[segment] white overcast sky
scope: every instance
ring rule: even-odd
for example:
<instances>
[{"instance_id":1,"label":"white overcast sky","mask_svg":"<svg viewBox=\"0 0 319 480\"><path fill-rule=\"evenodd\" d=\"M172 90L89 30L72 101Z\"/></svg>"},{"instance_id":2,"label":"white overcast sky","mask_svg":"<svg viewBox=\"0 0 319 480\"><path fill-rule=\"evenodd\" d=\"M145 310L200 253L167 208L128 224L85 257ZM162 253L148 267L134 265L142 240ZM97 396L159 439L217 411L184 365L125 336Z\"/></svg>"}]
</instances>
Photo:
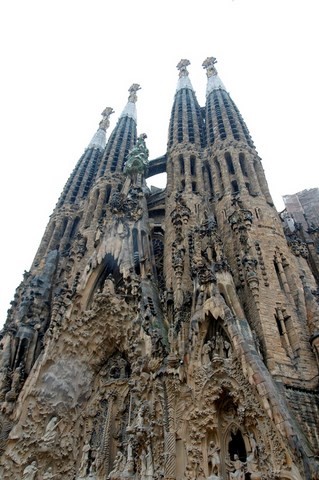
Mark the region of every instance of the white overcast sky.
<instances>
[{"instance_id":1,"label":"white overcast sky","mask_svg":"<svg viewBox=\"0 0 319 480\"><path fill-rule=\"evenodd\" d=\"M190 77L200 103L204 105L206 77L201 65L206 56L217 56L220 76L244 117L263 162L272 195L279 210L284 208L280 196L318 186L318 139L319 83L318 60L319 37L317 0L144 0L12 0L1 2L0 12L1 73L0 77L1 227L1 291L0 324L5 320L7 310L24 271L29 269L50 215L72 169L98 126L101 111L109 105L117 112L111 117L110 133L127 100L129 85L137 82L143 87L138 93L138 132L147 132L150 157L154 158L165 153L169 118L177 81L176 65L182 57L191 60Z\"/></svg>"}]
</instances>

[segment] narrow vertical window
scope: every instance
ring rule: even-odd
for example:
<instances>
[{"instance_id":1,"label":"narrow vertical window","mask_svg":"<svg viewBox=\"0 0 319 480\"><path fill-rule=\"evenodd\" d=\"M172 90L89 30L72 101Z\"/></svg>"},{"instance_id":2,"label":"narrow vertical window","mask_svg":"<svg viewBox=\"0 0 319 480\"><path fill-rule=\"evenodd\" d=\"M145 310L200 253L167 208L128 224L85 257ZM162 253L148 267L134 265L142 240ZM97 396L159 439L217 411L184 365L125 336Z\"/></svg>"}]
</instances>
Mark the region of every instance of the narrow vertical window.
<instances>
[{"instance_id":1,"label":"narrow vertical window","mask_svg":"<svg viewBox=\"0 0 319 480\"><path fill-rule=\"evenodd\" d=\"M180 155L179 157L180 173L182 175L186 174L185 173L185 168L183 155Z\"/></svg>"},{"instance_id":2,"label":"narrow vertical window","mask_svg":"<svg viewBox=\"0 0 319 480\"><path fill-rule=\"evenodd\" d=\"M191 175L194 176L196 175L196 158L195 156L191 156L190 159L190 165Z\"/></svg>"},{"instance_id":3,"label":"narrow vertical window","mask_svg":"<svg viewBox=\"0 0 319 480\"><path fill-rule=\"evenodd\" d=\"M224 193L224 186L222 176L222 174L219 162L216 156L214 159L214 164L215 162L217 180L219 185L220 193L222 196Z\"/></svg>"},{"instance_id":4,"label":"narrow vertical window","mask_svg":"<svg viewBox=\"0 0 319 480\"><path fill-rule=\"evenodd\" d=\"M238 184L236 180L233 180L231 183L232 189L232 193L234 194L239 193L239 189Z\"/></svg>"},{"instance_id":5,"label":"narrow vertical window","mask_svg":"<svg viewBox=\"0 0 319 480\"><path fill-rule=\"evenodd\" d=\"M246 165L245 155L243 153L239 153L239 161L240 165L243 175L247 177L248 175Z\"/></svg>"},{"instance_id":6,"label":"narrow vertical window","mask_svg":"<svg viewBox=\"0 0 319 480\"><path fill-rule=\"evenodd\" d=\"M234 173L235 175L235 171L231 155L230 156L229 152L226 152L225 154L225 158L228 170L229 173L233 175Z\"/></svg>"}]
</instances>

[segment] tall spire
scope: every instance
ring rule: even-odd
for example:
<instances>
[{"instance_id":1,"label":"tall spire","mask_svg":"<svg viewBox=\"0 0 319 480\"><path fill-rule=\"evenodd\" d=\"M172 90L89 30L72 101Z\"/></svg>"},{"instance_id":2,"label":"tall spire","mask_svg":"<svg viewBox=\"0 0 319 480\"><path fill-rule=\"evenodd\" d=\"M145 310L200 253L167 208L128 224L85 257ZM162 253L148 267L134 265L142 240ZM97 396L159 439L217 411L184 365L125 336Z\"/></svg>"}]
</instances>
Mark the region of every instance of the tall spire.
<instances>
[{"instance_id":1,"label":"tall spire","mask_svg":"<svg viewBox=\"0 0 319 480\"><path fill-rule=\"evenodd\" d=\"M96 173L100 163L106 143L106 131L110 124L109 117L115 111L110 107L106 107L101 114L103 117L96 132L76 165L65 186L56 207L60 207L66 203L76 204L83 198L87 196L95 178Z\"/></svg>"},{"instance_id":2,"label":"tall spire","mask_svg":"<svg viewBox=\"0 0 319 480\"><path fill-rule=\"evenodd\" d=\"M216 139L224 140L231 137L237 141L244 140L249 147L254 147L253 143L246 125L237 107L226 90L224 85L218 75L215 65L217 61L215 57L208 57L202 64L208 76L206 95L206 131L208 144L213 144Z\"/></svg>"},{"instance_id":3,"label":"tall spire","mask_svg":"<svg viewBox=\"0 0 319 480\"><path fill-rule=\"evenodd\" d=\"M129 94L128 101L125 107L120 116L120 118L127 116L128 117L132 118L135 122L137 121L136 106L137 96L136 92L141 89L140 85L135 83L134 84L133 83L129 89L128 88Z\"/></svg>"},{"instance_id":4,"label":"tall spire","mask_svg":"<svg viewBox=\"0 0 319 480\"><path fill-rule=\"evenodd\" d=\"M170 120L168 146L171 147L175 144L179 144L185 142L196 143L203 145L204 141L203 134L204 134L202 122L202 117L199 105L194 91L188 76L187 66L191 63L186 59L181 59L176 68L179 70L179 78Z\"/></svg>"},{"instance_id":5,"label":"tall spire","mask_svg":"<svg viewBox=\"0 0 319 480\"><path fill-rule=\"evenodd\" d=\"M137 91L141 89L140 85L136 83L133 83L128 90L129 94L127 103L121 114L117 123L110 136L104 152L97 176L100 177L104 175L106 171L112 172L116 171L122 171L128 152L132 148L136 141L137 135L136 129L137 125L136 102L137 100Z\"/></svg>"},{"instance_id":6,"label":"tall spire","mask_svg":"<svg viewBox=\"0 0 319 480\"><path fill-rule=\"evenodd\" d=\"M222 81L220 79L218 75L218 73L215 67L216 62L217 64L217 59L214 57L207 57L205 61L204 61L202 65L205 70L206 68L206 72L208 80L207 81L206 96L208 96L210 92L217 89L221 89L226 90L224 85Z\"/></svg>"},{"instance_id":7,"label":"tall spire","mask_svg":"<svg viewBox=\"0 0 319 480\"><path fill-rule=\"evenodd\" d=\"M99 124L99 128L98 129L92 138L91 142L89 143L88 148L98 148L102 150L105 148L106 142L106 131L110 124L109 116L115 111L110 107L106 107L102 113L101 114L103 118L102 119Z\"/></svg>"},{"instance_id":8,"label":"tall spire","mask_svg":"<svg viewBox=\"0 0 319 480\"><path fill-rule=\"evenodd\" d=\"M179 78L177 86L176 92L184 88L187 88L193 90L193 88L188 75L190 75L186 67L190 65L190 61L187 59L181 59L176 68L179 70Z\"/></svg>"}]
</instances>

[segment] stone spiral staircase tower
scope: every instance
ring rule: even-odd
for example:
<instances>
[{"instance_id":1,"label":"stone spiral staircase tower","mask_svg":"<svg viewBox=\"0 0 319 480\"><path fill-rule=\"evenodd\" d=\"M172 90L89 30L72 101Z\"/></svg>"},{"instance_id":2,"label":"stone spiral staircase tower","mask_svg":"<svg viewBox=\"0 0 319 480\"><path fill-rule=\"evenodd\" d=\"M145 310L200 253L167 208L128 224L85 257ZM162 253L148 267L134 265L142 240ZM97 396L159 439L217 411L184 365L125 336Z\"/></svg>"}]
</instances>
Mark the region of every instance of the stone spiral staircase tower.
<instances>
[{"instance_id":1,"label":"stone spiral staircase tower","mask_svg":"<svg viewBox=\"0 0 319 480\"><path fill-rule=\"evenodd\" d=\"M203 62L208 77L205 108L199 105L188 74L188 59L178 63L179 78L170 120L167 153L149 162L145 134L137 135L136 115L137 83L130 86L128 102L107 142L106 135L112 108L104 109L102 122L71 175L54 210L30 271L17 289L1 338L0 431L0 476L4 479L78 479L202 480L319 479L318 466L319 445L318 398L319 322L318 287L308 256L308 245L299 238L289 237L271 199L262 165L242 116L217 74L213 56ZM146 177L167 171L167 188L147 188Z\"/></svg>"}]
</instances>

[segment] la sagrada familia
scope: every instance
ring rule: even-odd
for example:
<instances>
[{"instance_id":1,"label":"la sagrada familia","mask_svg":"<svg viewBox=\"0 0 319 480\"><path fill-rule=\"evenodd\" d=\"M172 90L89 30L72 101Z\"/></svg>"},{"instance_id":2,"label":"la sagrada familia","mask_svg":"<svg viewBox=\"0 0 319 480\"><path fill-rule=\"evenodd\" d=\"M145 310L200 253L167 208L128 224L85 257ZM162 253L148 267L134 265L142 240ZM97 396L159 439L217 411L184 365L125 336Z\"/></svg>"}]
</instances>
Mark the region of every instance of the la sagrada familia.
<instances>
[{"instance_id":1,"label":"la sagrada familia","mask_svg":"<svg viewBox=\"0 0 319 480\"><path fill-rule=\"evenodd\" d=\"M318 368L319 362L319 227L313 224L307 232L288 215L280 216L274 206L261 163L244 120L217 73L214 56L202 63L207 73L206 107L199 106L188 73L188 59L178 63L179 77L169 125L167 151L162 157L149 161L146 134L137 134L136 114L137 84L130 86L128 102L106 143L112 108L104 109L99 127L68 180L52 214L30 270L17 289L1 336L0 415L1 479L22 480L123 480L248 480L271 479L294 480L319 478ZM148 176L167 171L167 188L147 188Z\"/></svg>"}]
</instances>

